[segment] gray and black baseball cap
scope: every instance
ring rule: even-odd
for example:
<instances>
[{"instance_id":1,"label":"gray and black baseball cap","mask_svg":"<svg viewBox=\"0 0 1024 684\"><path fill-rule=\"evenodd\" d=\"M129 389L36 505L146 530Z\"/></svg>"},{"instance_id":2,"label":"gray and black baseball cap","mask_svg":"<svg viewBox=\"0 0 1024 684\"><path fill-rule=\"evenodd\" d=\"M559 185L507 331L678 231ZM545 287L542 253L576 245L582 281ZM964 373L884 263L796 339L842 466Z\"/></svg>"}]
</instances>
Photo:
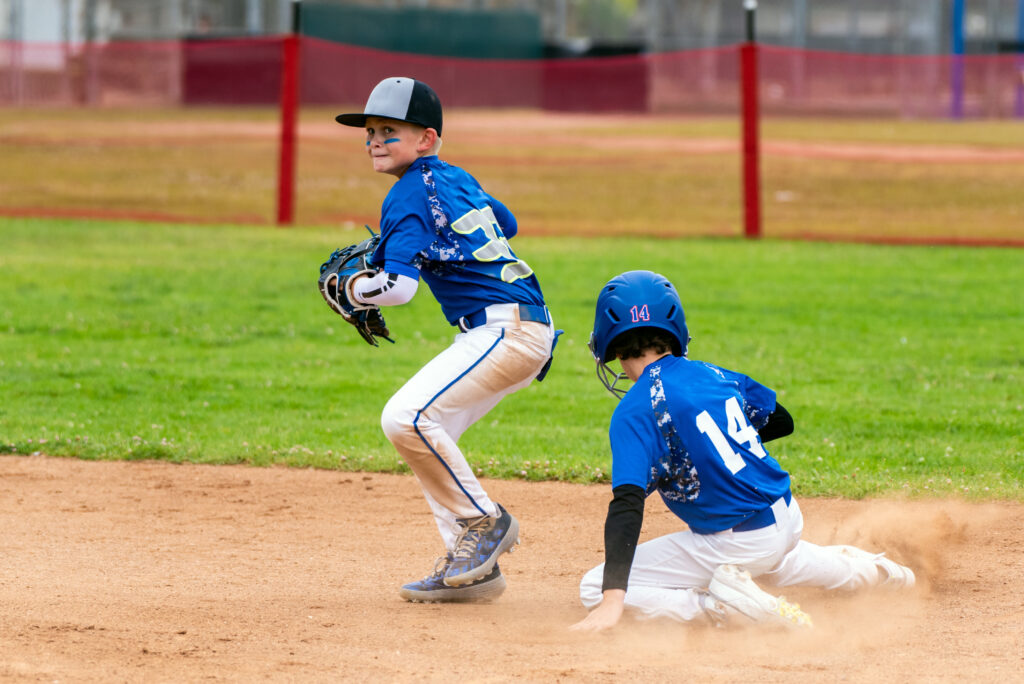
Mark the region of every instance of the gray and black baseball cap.
<instances>
[{"instance_id":1,"label":"gray and black baseball cap","mask_svg":"<svg viewBox=\"0 0 1024 684\"><path fill-rule=\"evenodd\" d=\"M362 113L347 113L336 116L336 121L344 125L364 128L368 116L384 117L412 123L428 128L434 128L440 137L442 130L442 108L439 98L432 88L425 83L408 77L389 77L377 84L371 93Z\"/></svg>"}]
</instances>

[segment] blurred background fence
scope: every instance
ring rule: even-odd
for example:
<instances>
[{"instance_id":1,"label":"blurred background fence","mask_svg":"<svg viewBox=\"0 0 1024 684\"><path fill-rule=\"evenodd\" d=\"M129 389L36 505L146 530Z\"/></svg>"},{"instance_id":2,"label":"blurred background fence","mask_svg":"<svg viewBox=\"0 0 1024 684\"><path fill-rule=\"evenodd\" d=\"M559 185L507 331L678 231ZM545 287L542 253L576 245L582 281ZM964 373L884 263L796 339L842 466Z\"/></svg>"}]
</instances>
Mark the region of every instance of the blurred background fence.
<instances>
[{"instance_id":1,"label":"blurred background fence","mask_svg":"<svg viewBox=\"0 0 1024 684\"><path fill-rule=\"evenodd\" d=\"M181 0L0 0L0 106L162 104L274 104L279 96L280 37L296 28L303 37L302 103L311 104L358 103L381 74L416 73L441 87L450 106L506 106L579 111L734 112L737 72L734 46L745 40L746 3L734 0ZM757 41L763 46L762 91L765 113L822 114L915 117L1024 117L1024 0L761 0L756 3Z\"/></svg>"},{"instance_id":2,"label":"blurred background fence","mask_svg":"<svg viewBox=\"0 0 1024 684\"><path fill-rule=\"evenodd\" d=\"M338 108L361 108L371 87L386 75L412 75L432 84L459 125L446 138L445 154L512 195L532 223L547 230L731 235L742 233L739 167L741 2L694 0L304 0L300 18L298 222L372 221L388 179L365 178L364 160L347 146L353 139L331 121ZM1024 186L1024 0L760 0L757 14L766 234L1023 242L1024 212L1018 188ZM284 46L294 7L289 0L0 0L0 213L104 215L196 220L272 221Z\"/></svg>"},{"instance_id":3,"label":"blurred background fence","mask_svg":"<svg viewBox=\"0 0 1024 684\"><path fill-rule=\"evenodd\" d=\"M661 52L732 45L745 39L743 0L303 0L302 33L342 43L387 50L442 56L528 58ZM760 43L778 46L869 54L992 54L1022 51L1021 0L758 0L757 31ZM111 42L137 40L185 40L283 34L290 30L292 0L0 0L0 38L16 42Z\"/></svg>"},{"instance_id":4,"label":"blurred background fence","mask_svg":"<svg viewBox=\"0 0 1024 684\"><path fill-rule=\"evenodd\" d=\"M738 51L734 46L634 55L570 59L468 59L389 52L306 37L301 38L300 102L310 105L361 104L374 84L387 75L414 74L433 85L448 107L507 107L586 112L639 112L693 114L736 114L739 89ZM280 99L282 39L277 37L188 41L136 41L102 44L0 43L0 106L59 107L89 106L274 105ZM952 117L955 96L963 97L959 115L971 118L1024 118L1024 55L912 56L854 54L761 45L760 80L762 114L935 118Z\"/></svg>"}]
</instances>

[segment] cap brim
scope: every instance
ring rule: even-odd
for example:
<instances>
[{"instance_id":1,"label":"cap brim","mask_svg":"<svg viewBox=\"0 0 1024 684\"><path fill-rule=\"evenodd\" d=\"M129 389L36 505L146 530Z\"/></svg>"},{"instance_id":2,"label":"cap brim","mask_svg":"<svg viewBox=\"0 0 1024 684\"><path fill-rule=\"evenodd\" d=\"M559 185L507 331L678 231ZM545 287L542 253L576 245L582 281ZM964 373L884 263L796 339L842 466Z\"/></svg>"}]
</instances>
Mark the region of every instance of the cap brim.
<instances>
[{"instance_id":1,"label":"cap brim","mask_svg":"<svg viewBox=\"0 0 1024 684\"><path fill-rule=\"evenodd\" d=\"M354 127L365 127L367 116L365 113L348 113L344 114L336 115L336 121L341 124Z\"/></svg>"}]
</instances>

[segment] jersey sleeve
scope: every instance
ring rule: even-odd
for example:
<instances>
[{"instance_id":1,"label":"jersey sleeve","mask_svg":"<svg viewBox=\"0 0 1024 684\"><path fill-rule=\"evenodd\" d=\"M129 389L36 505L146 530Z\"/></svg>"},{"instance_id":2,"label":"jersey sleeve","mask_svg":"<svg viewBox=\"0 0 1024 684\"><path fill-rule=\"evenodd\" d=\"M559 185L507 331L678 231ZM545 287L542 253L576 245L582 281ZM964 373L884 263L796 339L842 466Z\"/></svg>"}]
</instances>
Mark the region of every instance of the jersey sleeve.
<instances>
[{"instance_id":1,"label":"jersey sleeve","mask_svg":"<svg viewBox=\"0 0 1024 684\"><path fill-rule=\"evenodd\" d=\"M744 401L744 411L755 429L759 429L765 425L776 408L777 396L775 391L759 383L748 376L737 372L721 369L725 375L735 381Z\"/></svg>"},{"instance_id":2,"label":"jersey sleeve","mask_svg":"<svg viewBox=\"0 0 1024 684\"><path fill-rule=\"evenodd\" d=\"M516 235L518 230L517 221L515 217L501 202L494 198L489 196L489 203L503 234L506 239L510 239Z\"/></svg>"},{"instance_id":3,"label":"jersey sleeve","mask_svg":"<svg viewBox=\"0 0 1024 684\"><path fill-rule=\"evenodd\" d=\"M384 262L383 271L389 274L393 274L406 277L418 282L419 276L419 270L416 266L400 261L385 259Z\"/></svg>"},{"instance_id":4,"label":"jersey sleeve","mask_svg":"<svg viewBox=\"0 0 1024 684\"><path fill-rule=\"evenodd\" d=\"M386 213L382 218L381 240L369 261L387 272L418 279L421 255L430 242L432 231L424 223L422 218L413 212L396 217L389 217Z\"/></svg>"},{"instance_id":5,"label":"jersey sleeve","mask_svg":"<svg viewBox=\"0 0 1024 684\"><path fill-rule=\"evenodd\" d=\"M634 485L649 492L649 480L652 471L650 465L651 459L648 451L652 442L652 438L647 429L647 423L626 405L627 396L617 407L610 424L609 433L612 455L612 488L624 485Z\"/></svg>"}]
</instances>

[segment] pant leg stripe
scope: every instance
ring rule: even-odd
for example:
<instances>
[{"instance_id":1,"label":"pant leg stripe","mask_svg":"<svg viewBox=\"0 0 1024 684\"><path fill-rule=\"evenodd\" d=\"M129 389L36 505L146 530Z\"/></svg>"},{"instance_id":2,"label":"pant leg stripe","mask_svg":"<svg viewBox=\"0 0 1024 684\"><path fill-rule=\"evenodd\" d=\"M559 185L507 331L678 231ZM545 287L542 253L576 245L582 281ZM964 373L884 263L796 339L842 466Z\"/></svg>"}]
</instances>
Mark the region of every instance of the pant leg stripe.
<instances>
[{"instance_id":1,"label":"pant leg stripe","mask_svg":"<svg viewBox=\"0 0 1024 684\"><path fill-rule=\"evenodd\" d=\"M434 401L469 373L485 359L498 345L504 337L506 330L502 329L501 335L478 359L429 400L421 409L417 410L413 425L417 435L423 443L444 467L462 492L473 505L483 515L489 515L489 513L483 510L477 502L470 496L449 466L428 441L419 429L418 422L421 415Z\"/></svg>"}]
</instances>

